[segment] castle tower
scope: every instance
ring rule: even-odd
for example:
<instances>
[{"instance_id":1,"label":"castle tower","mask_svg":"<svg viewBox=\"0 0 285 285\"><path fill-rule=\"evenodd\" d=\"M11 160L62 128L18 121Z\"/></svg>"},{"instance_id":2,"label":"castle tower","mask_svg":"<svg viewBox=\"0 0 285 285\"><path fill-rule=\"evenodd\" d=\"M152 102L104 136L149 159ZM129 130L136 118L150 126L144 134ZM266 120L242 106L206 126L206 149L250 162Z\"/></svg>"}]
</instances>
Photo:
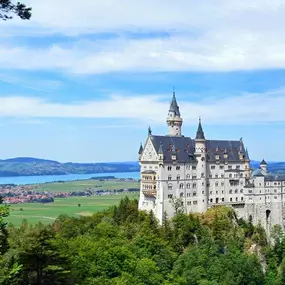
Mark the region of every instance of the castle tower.
<instances>
[{"instance_id":1,"label":"castle tower","mask_svg":"<svg viewBox=\"0 0 285 285\"><path fill-rule=\"evenodd\" d=\"M171 136L181 136L181 133L182 119L180 115L179 107L176 100L175 93L174 91L173 93L173 97L170 106L167 119L168 131L168 135Z\"/></svg>"},{"instance_id":2,"label":"castle tower","mask_svg":"<svg viewBox=\"0 0 285 285\"><path fill-rule=\"evenodd\" d=\"M198 177L197 184L197 189L199 189L198 198L199 196L198 207L198 211L201 212L205 212L207 209L208 204L207 183L206 179L207 175L206 170L207 172L206 161L206 141L203 130L201 122L201 120L199 117L199 123L196 135L195 142L195 156L197 160L198 164L197 165L197 179Z\"/></svg>"},{"instance_id":3,"label":"castle tower","mask_svg":"<svg viewBox=\"0 0 285 285\"><path fill-rule=\"evenodd\" d=\"M264 159L263 159L260 164L260 168L266 173L267 173L267 164Z\"/></svg>"}]
</instances>

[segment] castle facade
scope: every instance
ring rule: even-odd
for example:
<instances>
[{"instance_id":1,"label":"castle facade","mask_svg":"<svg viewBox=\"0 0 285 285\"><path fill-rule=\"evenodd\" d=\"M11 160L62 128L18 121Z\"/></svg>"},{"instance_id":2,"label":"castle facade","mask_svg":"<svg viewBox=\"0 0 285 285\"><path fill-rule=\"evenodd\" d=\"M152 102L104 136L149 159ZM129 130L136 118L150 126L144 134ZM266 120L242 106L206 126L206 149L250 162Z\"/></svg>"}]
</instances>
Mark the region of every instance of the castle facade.
<instances>
[{"instance_id":1,"label":"castle facade","mask_svg":"<svg viewBox=\"0 0 285 285\"><path fill-rule=\"evenodd\" d=\"M260 168L256 170L250 169L250 158L242 140L210 140L205 137L200 118L195 139L182 135L182 119L174 92L167 118L168 134L163 136L153 135L150 129L145 144L140 146L139 153L139 159L141 174L139 209L153 212L161 223L166 215L171 218L179 211L186 213L196 212L201 213L205 212L208 208L223 205L234 208L238 216L245 219L251 218L254 224L260 223L268 232L273 225L280 224L284 230L285 206L285 175L275 175L267 172L267 163L263 160L260 164Z\"/></svg>"}]
</instances>

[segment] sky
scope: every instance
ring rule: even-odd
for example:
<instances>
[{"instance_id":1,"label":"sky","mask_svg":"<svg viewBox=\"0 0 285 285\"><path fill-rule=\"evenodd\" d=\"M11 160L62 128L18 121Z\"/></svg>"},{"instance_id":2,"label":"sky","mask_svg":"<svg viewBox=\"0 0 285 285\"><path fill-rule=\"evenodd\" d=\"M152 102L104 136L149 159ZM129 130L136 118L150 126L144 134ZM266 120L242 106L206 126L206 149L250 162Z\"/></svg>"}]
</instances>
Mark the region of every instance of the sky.
<instances>
[{"instance_id":1,"label":"sky","mask_svg":"<svg viewBox=\"0 0 285 285\"><path fill-rule=\"evenodd\" d=\"M99 162L136 161L140 142L145 143L149 125L153 133L158 135L167 134L166 118L174 86L183 119L183 135L194 138L199 116L201 116L206 139L238 140L242 137L252 160L285 161L285 17L285 0L175 0L143 0L86 0L82 1L52 0L46 1L22 0L34 10L31 21L16 19L0 22L0 159L15 157L37 157L66 162Z\"/></svg>"}]
</instances>

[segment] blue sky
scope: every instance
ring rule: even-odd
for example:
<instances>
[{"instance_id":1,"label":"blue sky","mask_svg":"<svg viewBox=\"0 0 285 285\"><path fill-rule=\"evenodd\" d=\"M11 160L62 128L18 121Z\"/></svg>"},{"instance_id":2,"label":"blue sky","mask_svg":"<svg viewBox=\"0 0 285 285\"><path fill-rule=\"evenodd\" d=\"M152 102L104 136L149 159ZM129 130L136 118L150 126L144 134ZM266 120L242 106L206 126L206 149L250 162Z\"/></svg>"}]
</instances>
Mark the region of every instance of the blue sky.
<instances>
[{"instance_id":1,"label":"blue sky","mask_svg":"<svg viewBox=\"0 0 285 285\"><path fill-rule=\"evenodd\" d=\"M265 159L269 161L285 160L283 149L285 142L285 39L284 24L285 2L280 0L237 1L215 0L196 1L192 0L137 1L125 0L85 0L83 5L77 1L57 0L43 1L25 0L26 4L33 7L32 21L21 21L17 19L0 23L0 158L29 156L66 161L93 162L102 161L125 161L136 160L139 143L145 141L148 125L152 127L154 134L166 134L167 129L165 121L174 86L184 121L183 135L194 137L199 116L201 116L206 137L210 139L238 139L242 137L252 159L257 160Z\"/></svg>"}]
</instances>

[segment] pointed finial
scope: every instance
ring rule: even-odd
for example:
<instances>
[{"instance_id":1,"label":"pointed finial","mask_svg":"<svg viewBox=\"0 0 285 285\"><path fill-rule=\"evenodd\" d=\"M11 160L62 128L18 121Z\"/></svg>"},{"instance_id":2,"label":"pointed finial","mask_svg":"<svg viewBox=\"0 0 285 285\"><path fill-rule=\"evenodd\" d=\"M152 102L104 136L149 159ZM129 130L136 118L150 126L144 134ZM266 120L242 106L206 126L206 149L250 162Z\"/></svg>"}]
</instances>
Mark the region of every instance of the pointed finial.
<instances>
[{"instance_id":1,"label":"pointed finial","mask_svg":"<svg viewBox=\"0 0 285 285\"><path fill-rule=\"evenodd\" d=\"M142 142L140 145L139 152L137 153L142 154L143 150Z\"/></svg>"},{"instance_id":2,"label":"pointed finial","mask_svg":"<svg viewBox=\"0 0 285 285\"><path fill-rule=\"evenodd\" d=\"M163 144L164 143L160 142L160 146L158 152L158 154L163 154Z\"/></svg>"},{"instance_id":3,"label":"pointed finial","mask_svg":"<svg viewBox=\"0 0 285 285\"><path fill-rule=\"evenodd\" d=\"M200 139L205 140L205 138L201 122L201 117L199 117L199 122L197 131L196 135L196 139Z\"/></svg>"},{"instance_id":4,"label":"pointed finial","mask_svg":"<svg viewBox=\"0 0 285 285\"><path fill-rule=\"evenodd\" d=\"M151 127L149 125L148 131L148 135L151 135L152 133Z\"/></svg>"},{"instance_id":5,"label":"pointed finial","mask_svg":"<svg viewBox=\"0 0 285 285\"><path fill-rule=\"evenodd\" d=\"M173 86L173 96L175 96L175 86Z\"/></svg>"}]
</instances>

